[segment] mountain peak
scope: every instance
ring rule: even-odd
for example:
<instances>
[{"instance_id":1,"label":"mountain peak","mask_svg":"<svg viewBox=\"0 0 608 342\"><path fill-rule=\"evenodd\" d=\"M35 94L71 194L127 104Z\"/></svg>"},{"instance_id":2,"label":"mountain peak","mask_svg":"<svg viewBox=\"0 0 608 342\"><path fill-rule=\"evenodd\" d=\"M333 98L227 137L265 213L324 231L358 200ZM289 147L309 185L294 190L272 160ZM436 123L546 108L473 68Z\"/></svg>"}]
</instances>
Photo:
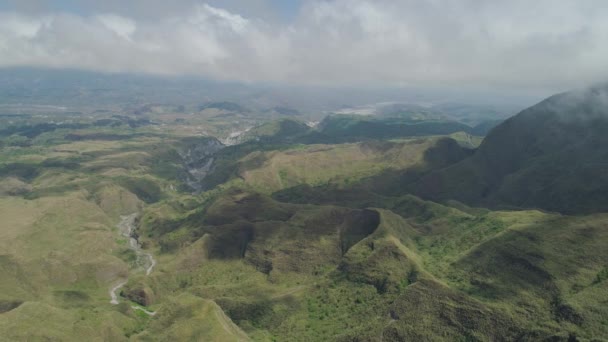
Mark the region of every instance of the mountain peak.
<instances>
[{"instance_id":1,"label":"mountain peak","mask_svg":"<svg viewBox=\"0 0 608 342\"><path fill-rule=\"evenodd\" d=\"M417 192L424 197L440 200L455 199L475 205L537 208L568 213L582 213L608 210L608 179L603 175L608 171L607 154L601 147L608 146L608 86L603 85L555 95L523 111L494 128L488 135L473 156L447 169L439 171L426 177L418 186Z\"/></svg>"}]
</instances>

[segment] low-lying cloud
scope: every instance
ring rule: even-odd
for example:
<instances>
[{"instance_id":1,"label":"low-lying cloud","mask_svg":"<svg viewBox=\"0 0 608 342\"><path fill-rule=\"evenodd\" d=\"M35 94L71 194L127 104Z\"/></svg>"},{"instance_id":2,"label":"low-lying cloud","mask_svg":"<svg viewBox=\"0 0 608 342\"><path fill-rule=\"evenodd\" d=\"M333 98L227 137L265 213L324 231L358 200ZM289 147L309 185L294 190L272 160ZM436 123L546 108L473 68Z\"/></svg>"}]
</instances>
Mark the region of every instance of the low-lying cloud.
<instances>
[{"instance_id":1,"label":"low-lying cloud","mask_svg":"<svg viewBox=\"0 0 608 342\"><path fill-rule=\"evenodd\" d=\"M217 79L259 82L286 82L294 84L356 85L453 85L476 86L569 87L579 84L606 80L608 75L608 8L603 1L551 0L526 1L430 0L424 1L337 0L304 2L295 18L288 21L272 21L203 3L191 5L187 11L152 17L135 17L116 12L103 12L85 15L65 12L33 12L8 11L0 12L0 67L27 66L81 69L114 72L135 72L174 75L198 75Z\"/></svg>"}]
</instances>

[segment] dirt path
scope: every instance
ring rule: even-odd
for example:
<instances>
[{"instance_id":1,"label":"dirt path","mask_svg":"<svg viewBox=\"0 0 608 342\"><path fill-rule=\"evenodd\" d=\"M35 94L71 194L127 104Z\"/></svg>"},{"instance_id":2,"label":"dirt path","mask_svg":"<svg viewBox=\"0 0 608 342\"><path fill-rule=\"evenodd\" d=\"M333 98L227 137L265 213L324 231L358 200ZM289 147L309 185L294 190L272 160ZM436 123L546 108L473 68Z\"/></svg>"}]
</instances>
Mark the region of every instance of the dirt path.
<instances>
[{"instance_id":1,"label":"dirt path","mask_svg":"<svg viewBox=\"0 0 608 342\"><path fill-rule=\"evenodd\" d=\"M133 305L132 308L132 309L141 311L150 316L155 316L156 314L156 312L149 311L144 308L137 306Z\"/></svg>"},{"instance_id":2,"label":"dirt path","mask_svg":"<svg viewBox=\"0 0 608 342\"><path fill-rule=\"evenodd\" d=\"M115 305L119 304L117 292L128 282L125 280L115 286L111 288L110 293L111 299L110 303L114 305Z\"/></svg>"},{"instance_id":3,"label":"dirt path","mask_svg":"<svg viewBox=\"0 0 608 342\"><path fill-rule=\"evenodd\" d=\"M149 276L152 272L154 268L156 265L156 261L150 253L146 253L144 254L148 257L150 265L146 270L146 276Z\"/></svg>"}]
</instances>

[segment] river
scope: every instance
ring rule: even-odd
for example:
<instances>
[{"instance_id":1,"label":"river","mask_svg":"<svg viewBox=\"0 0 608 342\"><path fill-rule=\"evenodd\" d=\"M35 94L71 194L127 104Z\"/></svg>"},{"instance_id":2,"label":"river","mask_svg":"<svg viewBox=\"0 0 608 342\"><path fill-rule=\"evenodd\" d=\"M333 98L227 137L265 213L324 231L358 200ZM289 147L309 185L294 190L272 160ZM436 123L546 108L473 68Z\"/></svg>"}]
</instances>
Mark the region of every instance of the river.
<instances>
[{"instance_id":1,"label":"river","mask_svg":"<svg viewBox=\"0 0 608 342\"><path fill-rule=\"evenodd\" d=\"M136 266L141 269L145 270L146 276L149 276L153 271L156 265L156 261L151 253L146 252L142 250L140 242L137 239L134 234L136 220L138 215L136 212L130 215L121 216L121 220L117 225L121 236L128 239L128 245L131 250L135 252L136 256ZM110 289L111 304L119 304L119 298L118 294L121 288L126 284L128 279L123 279ZM155 315L155 313L133 305L134 309L142 311L151 316Z\"/></svg>"}]
</instances>

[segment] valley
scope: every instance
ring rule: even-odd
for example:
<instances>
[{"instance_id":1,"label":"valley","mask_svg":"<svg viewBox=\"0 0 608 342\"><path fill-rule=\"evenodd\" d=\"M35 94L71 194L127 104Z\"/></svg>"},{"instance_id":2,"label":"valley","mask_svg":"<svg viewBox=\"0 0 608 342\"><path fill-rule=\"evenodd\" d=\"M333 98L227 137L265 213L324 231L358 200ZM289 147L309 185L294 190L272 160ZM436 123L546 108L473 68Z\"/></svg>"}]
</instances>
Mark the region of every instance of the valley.
<instances>
[{"instance_id":1,"label":"valley","mask_svg":"<svg viewBox=\"0 0 608 342\"><path fill-rule=\"evenodd\" d=\"M600 0L479 1L431 0L121 0L0 0L0 342L608 342L608 2Z\"/></svg>"},{"instance_id":2,"label":"valley","mask_svg":"<svg viewBox=\"0 0 608 342\"><path fill-rule=\"evenodd\" d=\"M607 88L598 88L576 97L580 102L551 99L521 113L490 130L486 138L475 134L473 127L438 116L423 117L419 109L407 120L405 114L368 117L332 114L314 128L293 117L265 118L236 137L233 133L200 135L167 113L127 117L72 117L73 123L46 125L26 121L0 132L0 215L3 221L0 233L0 335L6 340L164 341L169 340L229 341L507 341L600 341L608 335L608 249L608 229L601 167L605 154L602 134L608 115L600 101ZM201 110L211 115L242 114L247 109L226 103L210 103ZM208 132L233 132L222 122L197 118ZM584 114L586 121L556 121L560 113Z\"/></svg>"},{"instance_id":3,"label":"valley","mask_svg":"<svg viewBox=\"0 0 608 342\"><path fill-rule=\"evenodd\" d=\"M135 223L138 213L133 213L135 214L121 216L121 221L117 226L122 237L127 238L129 247L136 255L135 265L136 265L144 270L146 277L150 275L156 265L156 261L151 253L149 253L142 251L140 244L135 236ZM127 284L127 281L122 281L118 284L110 289L110 295L111 299L110 303L115 305L119 304L118 294L122 287ZM155 312L151 312L137 306L132 306L133 309L140 310L151 316L155 315Z\"/></svg>"}]
</instances>

